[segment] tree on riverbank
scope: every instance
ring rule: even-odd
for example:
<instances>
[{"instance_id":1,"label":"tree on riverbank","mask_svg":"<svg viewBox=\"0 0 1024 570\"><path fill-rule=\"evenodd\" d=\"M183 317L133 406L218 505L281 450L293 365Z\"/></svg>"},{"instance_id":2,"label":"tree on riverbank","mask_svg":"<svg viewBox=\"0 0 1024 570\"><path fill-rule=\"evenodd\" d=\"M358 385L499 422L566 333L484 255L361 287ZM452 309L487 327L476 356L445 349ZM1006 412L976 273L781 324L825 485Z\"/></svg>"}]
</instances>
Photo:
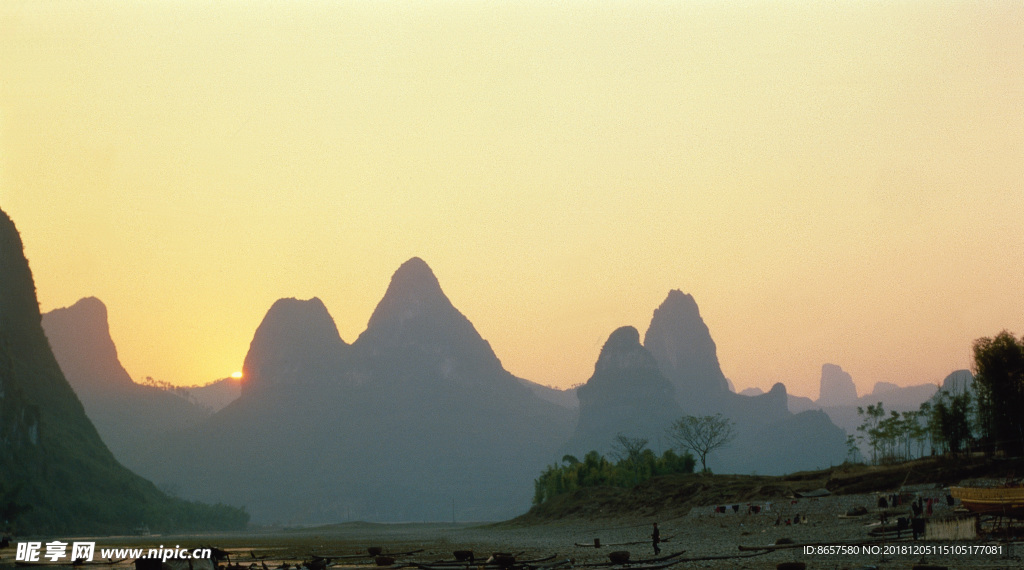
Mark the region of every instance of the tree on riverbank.
<instances>
[{"instance_id":1,"label":"tree on riverbank","mask_svg":"<svg viewBox=\"0 0 1024 570\"><path fill-rule=\"evenodd\" d=\"M703 473L708 471L706 463L707 456L710 452L728 445L735 437L735 423L719 413L712 416L684 416L673 423L667 433L670 440L674 442L676 448L684 452L693 451L699 457Z\"/></svg>"},{"instance_id":2,"label":"tree on riverbank","mask_svg":"<svg viewBox=\"0 0 1024 570\"><path fill-rule=\"evenodd\" d=\"M609 486L614 487L629 488L644 482L652 477L680 473L693 473L696 460L688 453L680 455L669 449L658 458L650 449L643 448L631 457L626 457L614 463L596 451L589 452L582 461L571 455L564 456L561 463L548 466L535 481L535 491L533 503L539 505L558 495L573 492L586 487Z\"/></svg>"},{"instance_id":3,"label":"tree on riverbank","mask_svg":"<svg viewBox=\"0 0 1024 570\"><path fill-rule=\"evenodd\" d=\"M1020 413L1024 406L1024 337L1019 341L1005 329L993 338L984 337L976 340L973 346L975 381L973 385L976 394L978 421L981 431L997 449L1001 449L1012 455L1018 456L1024 453L1024 416Z\"/></svg>"}]
</instances>

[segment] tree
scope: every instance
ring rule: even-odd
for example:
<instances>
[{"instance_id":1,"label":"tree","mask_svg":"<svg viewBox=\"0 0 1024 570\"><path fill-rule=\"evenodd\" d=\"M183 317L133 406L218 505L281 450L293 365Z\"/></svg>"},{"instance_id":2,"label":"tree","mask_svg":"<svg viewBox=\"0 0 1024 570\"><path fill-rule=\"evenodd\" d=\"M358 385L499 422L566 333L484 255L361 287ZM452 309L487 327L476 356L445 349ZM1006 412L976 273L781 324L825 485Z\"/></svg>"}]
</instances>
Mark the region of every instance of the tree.
<instances>
[{"instance_id":1,"label":"tree","mask_svg":"<svg viewBox=\"0 0 1024 570\"><path fill-rule=\"evenodd\" d=\"M967 392L954 395L942 389L931 407L931 414L930 423L933 440L942 445L945 449L954 454L958 454L972 435L970 418L971 414L971 394Z\"/></svg>"},{"instance_id":2,"label":"tree","mask_svg":"<svg viewBox=\"0 0 1024 570\"><path fill-rule=\"evenodd\" d=\"M995 445L1011 454L1020 455L1024 450L1024 418L1020 412L1024 407L1024 338L1019 341L1010 333L1004 330L993 338L984 337L976 340L973 345L975 388L977 399L977 411L981 430Z\"/></svg>"},{"instance_id":3,"label":"tree","mask_svg":"<svg viewBox=\"0 0 1024 570\"><path fill-rule=\"evenodd\" d=\"M859 416L864 417L862 424L855 429L863 434L857 437L862 442L866 439L872 451L872 463L878 464L878 453L881 442L881 435L878 426L885 414L882 402L878 402L877 405L870 405L865 409L861 407L857 406L857 412Z\"/></svg>"},{"instance_id":4,"label":"tree","mask_svg":"<svg viewBox=\"0 0 1024 570\"><path fill-rule=\"evenodd\" d=\"M735 437L735 423L719 414L712 416L704 416L698 417L686 415L676 421L667 429L667 436L679 450L685 452L691 450L696 453L701 463L703 472L707 472L706 458L710 452L728 445Z\"/></svg>"},{"instance_id":5,"label":"tree","mask_svg":"<svg viewBox=\"0 0 1024 570\"><path fill-rule=\"evenodd\" d=\"M847 462L854 463L858 463L860 459L861 454L857 444L855 436L849 434L846 441L847 449Z\"/></svg>"},{"instance_id":6,"label":"tree","mask_svg":"<svg viewBox=\"0 0 1024 570\"><path fill-rule=\"evenodd\" d=\"M911 438L918 443L918 456L922 458L925 454L925 446L929 441L932 430L930 428L930 420L932 412L932 406L930 402L926 401L920 405L918 410L915 414L915 422L911 429Z\"/></svg>"},{"instance_id":7,"label":"tree","mask_svg":"<svg viewBox=\"0 0 1024 570\"><path fill-rule=\"evenodd\" d=\"M619 464L623 465L630 469L633 473L634 485L639 483L640 476L639 472L640 468L643 463L643 451L647 448L648 440L644 438L635 438L619 433L613 441L611 455L618 460Z\"/></svg>"},{"instance_id":8,"label":"tree","mask_svg":"<svg viewBox=\"0 0 1024 570\"><path fill-rule=\"evenodd\" d=\"M561 464L552 464L545 468L534 482L535 490L533 502L538 505L544 503L557 496L578 491L584 488L602 486L609 486L625 488L641 483L653 476L683 473L692 473L695 461L691 454L676 455L672 450L668 450L659 458L649 449L642 447L636 453L636 447L642 440L635 438L625 438L625 443L629 443L633 450L632 456L625 454L622 460L615 464L611 463L595 450L586 454L582 461L571 455L563 456Z\"/></svg>"}]
</instances>

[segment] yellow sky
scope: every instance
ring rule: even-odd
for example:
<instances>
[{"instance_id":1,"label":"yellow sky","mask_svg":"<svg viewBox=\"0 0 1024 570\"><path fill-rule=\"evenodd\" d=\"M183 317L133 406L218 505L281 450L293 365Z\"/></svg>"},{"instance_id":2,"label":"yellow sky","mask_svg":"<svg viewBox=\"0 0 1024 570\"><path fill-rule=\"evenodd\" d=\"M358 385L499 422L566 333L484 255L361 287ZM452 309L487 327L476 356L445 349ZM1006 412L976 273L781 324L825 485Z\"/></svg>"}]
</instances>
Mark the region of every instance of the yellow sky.
<instances>
[{"instance_id":1,"label":"yellow sky","mask_svg":"<svg viewBox=\"0 0 1024 570\"><path fill-rule=\"evenodd\" d=\"M1024 331L1024 2L370 2L281 2L6 2L0 5L0 203L21 230L44 312L93 295L105 301L121 359L134 379L149 376L179 384L204 383L239 369L254 330L275 298L322 297L346 342L355 341L400 262L417 254L431 265L452 302L474 323L512 373L541 383L566 386L587 380L603 341L618 325L645 330L653 311L673 287L694 295L716 342L723 369L739 388L785 382L793 393L816 397L821 364L832 361L851 373L863 393L876 382L929 383L969 364L970 341L1003 330Z\"/></svg>"}]
</instances>

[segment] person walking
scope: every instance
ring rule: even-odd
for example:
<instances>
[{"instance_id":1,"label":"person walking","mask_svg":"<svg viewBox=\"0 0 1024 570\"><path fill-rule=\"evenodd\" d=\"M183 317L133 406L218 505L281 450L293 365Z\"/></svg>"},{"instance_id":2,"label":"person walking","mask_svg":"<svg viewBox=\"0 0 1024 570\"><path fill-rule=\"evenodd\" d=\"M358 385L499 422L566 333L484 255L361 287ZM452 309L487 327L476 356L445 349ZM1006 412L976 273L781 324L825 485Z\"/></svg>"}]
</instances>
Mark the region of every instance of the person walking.
<instances>
[{"instance_id":1,"label":"person walking","mask_svg":"<svg viewBox=\"0 0 1024 570\"><path fill-rule=\"evenodd\" d=\"M660 533L657 522L654 522L653 525L652 535L651 535L654 554L656 557L660 552L661 550L659 546L660 541Z\"/></svg>"}]
</instances>

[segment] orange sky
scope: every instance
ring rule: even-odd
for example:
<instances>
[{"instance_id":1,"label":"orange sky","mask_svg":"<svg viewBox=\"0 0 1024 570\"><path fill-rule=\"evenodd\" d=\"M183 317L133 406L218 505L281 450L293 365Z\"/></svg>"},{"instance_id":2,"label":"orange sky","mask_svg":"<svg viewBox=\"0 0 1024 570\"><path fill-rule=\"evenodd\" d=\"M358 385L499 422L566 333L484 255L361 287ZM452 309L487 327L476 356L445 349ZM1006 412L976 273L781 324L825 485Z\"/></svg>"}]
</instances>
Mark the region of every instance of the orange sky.
<instances>
[{"instance_id":1,"label":"orange sky","mask_svg":"<svg viewBox=\"0 0 1024 570\"><path fill-rule=\"evenodd\" d=\"M971 340L1003 330L1024 333L1024 8L1020 1L970 2L393 2L6 2L0 5L0 204L19 225L44 312L95 295L108 304L113 337L129 374L184 384L204 383L239 369L255 328L275 298L320 296L347 342L356 340L399 263L416 254L429 262L451 300L474 324L513 374L564 387L587 380L604 339L619 325L645 330L653 311L673 287L694 295L716 342L723 369L739 389L784 381L793 393L815 397L822 363L837 363L852 374L863 394L878 380L906 384L940 381L949 371L968 366Z\"/></svg>"}]
</instances>

